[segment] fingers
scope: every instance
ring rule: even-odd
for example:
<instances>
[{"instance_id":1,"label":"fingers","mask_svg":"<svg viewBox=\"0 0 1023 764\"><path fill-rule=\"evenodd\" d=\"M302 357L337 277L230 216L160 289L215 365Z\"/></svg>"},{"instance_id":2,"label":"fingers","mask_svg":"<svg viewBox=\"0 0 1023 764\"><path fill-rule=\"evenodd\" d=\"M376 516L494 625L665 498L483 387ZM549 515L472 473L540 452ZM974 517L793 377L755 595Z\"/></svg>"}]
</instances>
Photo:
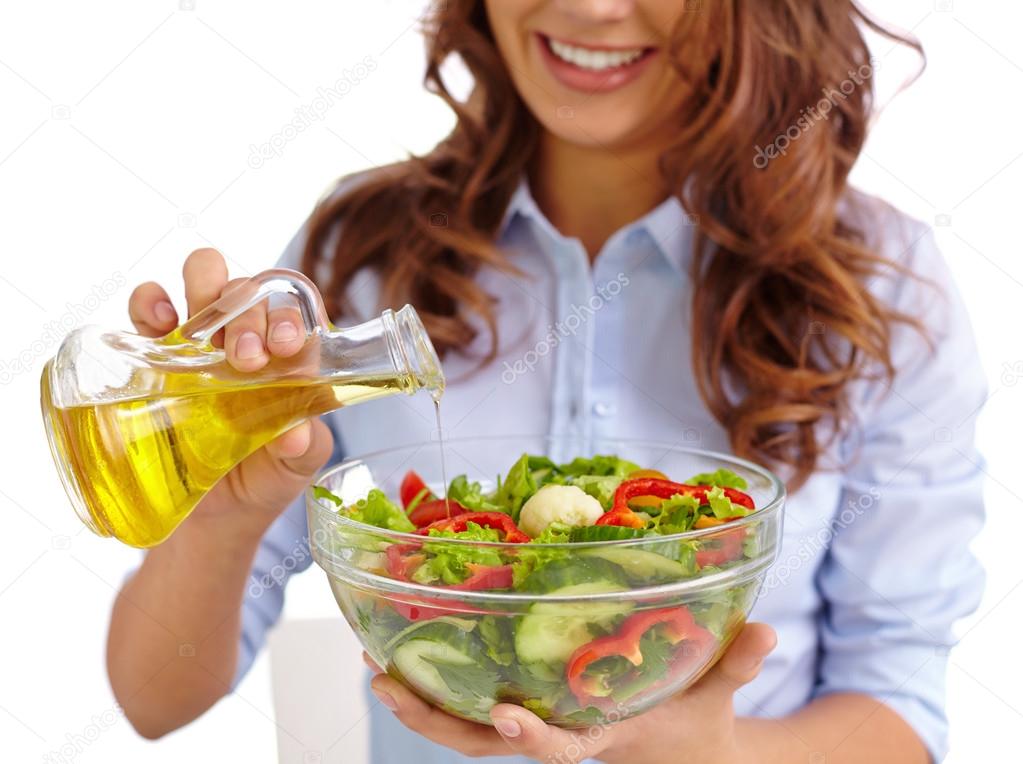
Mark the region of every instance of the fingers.
<instances>
[{"instance_id":1,"label":"fingers","mask_svg":"<svg viewBox=\"0 0 1023 764\"><path fill-rule=\"evenodd\" d=\"M284 307L271 310L267 318L266 346L272 355L282 357L289 357L297 353L302 347L306 338L305 325L298 309L293 307Z\"/></svg>"},{"instance_id":2,"label":"fingers","mask_svg":"<svg viewBox=\"0 0 1023 764\"><path fill-rule=\"evenodd\" d=\"M718 662L697 684L686 693L690 697L695 693L706 694L730 703L734 692L740 687L752 681L760 672L764 660L777 644L777 638L775 632L769 625L758 623L746 624L735 640Z\"/></svg>"},{"instance_id":3,"label":"fingers","mask_svg":"<svg viewBox=\"0 0 1023 764\"><path fill-rule=\"evenodd\" d=\"M539 717L522 707L510 704L499 704L492 709L490 715L495 728L512 753L542 761L553 761L576 760L572 755L572 751L579 751L579 742L571 732L547 725ZM609 743L615 732L613 728L602 728L602 739L594 739L587 737L588 745L586 750L587 758L598 755Z\"/></svg>"},{"instance_id":4,"label":"fingers","mask_svg":"<svg viewBox=\"0 0 1023 764\"><path fill-rule=\"evenodd\" d=\"M379 701L392 712L408 728L439 744L452 748L468 756L479 756L508 754L508 748L494 728L453 717L429 705L387 674L379 674L371 680L371 689Z\"/></svg>"},{"instance_id":5,"label":"fingers","mask_svg":"<svg viewBox=\"0 0 1023 764\"><path fill-rule=\"evenodd\" d=\"M252 372L264 367L271 356L290 357L301 351L306 338L303 321L297 308L278 308L267 314L265 302L252 308L228 324L225 330L224 344L229 363L239 371ZM239 279L229 283L224 292L229 291L233 285L246 281Z\"/></svg>"},{"instance_id":6,"label":"fingers","mask_svg":"<svg viewBox=\"0 0 1023 764\"><path fill-rule=\"evenodd\" d=\"M271 511L278 511L292 501L330 457L334 440L329 429L321 420L313 420L296 426L242 461L227 477L237 500L244 505Z\"/></svg>"},{"instance_id":7,"label":"fingers","mask_svg":"<svg viewBox=\"0 0 1023 764\"><path fill-rule=\"evenodd\" d=\"M548 726L533 713L517 705L499 704L490 711L493 728L453 717L428 704L387 674L379 673L371 680L371 687L376 697L408 728L439 744L452 748L468 756L498 756L517 754L540 760L549 760L577 744L570 732ZM595 744L586 752L590 755L596 755L607 745L602 740L600 746ZM373 668L380 668L364 655L364 659ZM613 733L608 729L606 737L610 738Z\"/></svg>"},{"instance_id":8,"label":"fingers","mask_svg":"<svg viewBox=\"0 0 1023 764\"><path fill-rule=\"evenodd\" d=\"M303 422L272 441L265 448L268 454L282 464L285 469L302 479L306 480L322 467L330 456L333 445L333 437L328 426L318 419Z\"/></svg>"},{"instance_id":9,"label":"fingers","mask_svg":"<svg viewBox=\"0 0 1023 764\"><path fill-rule=\"evenodd\" d=\"M167 293L162 287L154 282L147 282L140 285L133 291L129 300L129 316L136 330L144 336L151 337L162 336L178 326L178 317Z\"/></svg>"},{"instance_id":10,"label":"fingers","mask_svg":"<svg viewBox=\"0 0 1023 764\"><path fill-rule=\"evenodd\" d=\"M263 368L272 356L291 357L300 352L305 343L307 335L301 313L296 307L278 307L268 313L265 300L233 320L212 338L212 345L225 348L228 363L238 371L253 372ZM248 279L236 279L229 282L227 268L223 257L215 250L207 248L194 251L185 261L183 271L186 301L190 318ZM135 289L129 302L129 315L136 329L145 336L158 337L166 334L178 325L179 318L165 290L155 282L148 282Z\"/></svg>"},{"instance_id":11,"label":"fingers","mask_svg":"<svg viewBox=\"0 0 1023 764\"><path fill-rule=\"evenodd\" d=\"M293 356L300 351L306 338L302 316L296 307L284 307L275 309L268 315L265 301L230 322L224 330L223 343L229 363L239 371L248 372L256 371L266 365L272 355L283 357ZM183 269L186 299L190 316L201 310L247 279L228 280L228 272L223 257L214 249L195 250L186 260Z\"/></svg>"},{"instance_id":12,"label":"fingers","mask_svg":"<svg viewBox=\"0 0 1023 764\"><path fill-rule=\"evenodd\" d=\"M188 308L188 315L192 316L216 300L221 294L228 283L228 271L223 256L216 250L209 248L197 249L189 255L183 266L183 273L185 288L185 295Z\"/></svg>"},{"instance_id":13,"label":"fingers","mask_svg":"<svg viewBox=\"0 0 1023 764\"><path fill-rule=\"evenodd\" d=\"M769 625L757 623L752 623L746 625L730 648L721 659L715 668L720 677L738 687L746 684L753 680L759 673L764 660L777 644L776 633Z\"/></svg>"},{"instance_id":14,"label":"fingers","mask_svg":"<svg viewBox=\"0 0 1023 764\"><path fill-rule=\"evenodd\" d=\"M372 670L374 674L378 674L383 673L383 669L370 657L368 653L364 651L362 654L362 659L365 664Z\"/></svg>"},{"instance_id":15,"label":"fingers","mask_svg":"<svg viewBox=\"0 0 1023 764\"><path fill-rule=\"evenodd\" d=\"M260 303L228 323L225 329L224 346L229 363L239 371L250 372L260 369L269 361L269 355L264 340L267 330L267 317L265 303ZM226 294L239 285L245 283L248 279L235 279L228 283L222 292Z\"/></svg>"}]
</instances>

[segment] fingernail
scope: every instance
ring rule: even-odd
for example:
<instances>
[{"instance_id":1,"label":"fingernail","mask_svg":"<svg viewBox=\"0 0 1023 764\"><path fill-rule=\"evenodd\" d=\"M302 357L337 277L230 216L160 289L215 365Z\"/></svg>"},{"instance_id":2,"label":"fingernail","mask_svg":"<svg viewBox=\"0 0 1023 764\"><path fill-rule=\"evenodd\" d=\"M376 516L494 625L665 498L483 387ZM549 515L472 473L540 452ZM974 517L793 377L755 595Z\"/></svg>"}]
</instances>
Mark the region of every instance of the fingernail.
<instances>
[{"instance_id":1,"label":"fingernail","mask_svg":"<svg viewBox=\"0 0 1023 764\"><path fill-rule=\"evenodd\" d=\"M263 345L259 336L252 332L245 332L238 338L236 346L236 356L240 359L252 359L263 355Z\"/></svg>"},{"instance_id":2,"label":"fingernail","mask_svg":"<svg viewBox=\"0 0 1023 764\"><path fill-rule=\"evenodd\" d=\"M397 711L398 707L397 703L391 695L387 693L374 688L372 691L379 701L383 705L393 712Z\"/></svg>"},{"instance_id":3,"label":"fingernail","mask_svg":"<svg viewBox=\"0 0 1023 764\"><path fill-rule=\"evenodd\" d=\"M515 738L521 735L522 731L521 725L513 719L507 718L494 718L494 726L504 738Z\"/></svg>"},{"instance_id":4,"label":"fingernail","mask_svg":"<svg viewBox=\"0 0 1023 764\"><path fill-rule=\"evenodd\" d=\"M294 323L288 322L281 322L276 325L272 331L271 336L271 340L275 342L287 342L295 339L298 335L298 330Z\"/></svg>"},{"instance_id":5,"label":"fingernail","mask_svg":"<svg viewBox=\"0 0 1023 764\"><path fill-rule=\"evenodd\" d=\"M155 304L154 308L154 312L158 320L162 323L170 323L176 321L176 313L171 303L164 301L160 301Z\"/></svg>"}]
</instances>

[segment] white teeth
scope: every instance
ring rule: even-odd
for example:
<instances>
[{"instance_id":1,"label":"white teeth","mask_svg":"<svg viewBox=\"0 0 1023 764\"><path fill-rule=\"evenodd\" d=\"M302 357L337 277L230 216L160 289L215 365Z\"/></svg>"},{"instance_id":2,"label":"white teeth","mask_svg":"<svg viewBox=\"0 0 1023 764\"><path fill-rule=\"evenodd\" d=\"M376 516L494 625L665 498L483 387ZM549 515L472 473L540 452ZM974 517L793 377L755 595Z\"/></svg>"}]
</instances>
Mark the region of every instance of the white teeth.
<instances>
[{"instance_id":1,"label":"white teeth","mask_svg":"<svg viewBox=\"0 0 1023 764\"><path fill-rule=\"evenodd\" d=\"M628 50L596 50L572 46L548 37L551 51L559 58L578 67L596 71L614 68L634 62L643 55L643 49L639 48Z\"/></svg>"}]
</instances>

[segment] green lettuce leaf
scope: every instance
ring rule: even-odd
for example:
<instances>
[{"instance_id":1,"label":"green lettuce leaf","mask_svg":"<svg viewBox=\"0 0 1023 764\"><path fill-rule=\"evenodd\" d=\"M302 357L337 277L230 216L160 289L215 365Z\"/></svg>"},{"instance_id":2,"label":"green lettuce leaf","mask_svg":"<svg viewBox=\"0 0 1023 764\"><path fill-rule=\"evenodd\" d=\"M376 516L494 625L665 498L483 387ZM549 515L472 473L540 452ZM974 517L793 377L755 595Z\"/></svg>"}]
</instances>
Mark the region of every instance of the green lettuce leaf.
<instances>
[{"instance_id":1,"label":"green lettuce leaf","mask_svg":"<svg viewBox=\"0 0 1023 764\"><path fill-rule=\"evenodd\" d=\"M477 710L480 701L487 702L496 695L500 679L499 674L487 665L477 663L458 665L452 665L441 661L425 657L421 659L434 667L451 694L444 702L462 712Z\"/></svg>"},{"instance_id":2,"label":"green lettuce leaf","mask_svg":"<svg viewBox=\"0 0 1023 764\"><path fill-rule=\"evenodd\" d=\"M707 501L715 517L723 520L747 515L751 510L738 504L733 503L725 494L724 489L720 486L715 486L707 492Z\"/></svg>"},{"instance_id":3,"label":"green lettuce leaf","mask_svg":"<svg viewBox=\"0 0 1023 764\"><path fill-rule=\"evenodd\" d=\"M624 702L643 691L667 675L676 650L683 649L673 645L660 634L660 630L655 627L642 636L640 643L640 649L643 659L641 666L633 671L628 678L615 686L611 694L613 699L618 702Z\"/></svg>"},{"instance_id":4,"label":"green lettuce leaf","mask_svg":"<svg viewBox=\"0 0 1023 764\"><path fill-rule=\"evenodd\" d=\"M639 465L612 455L597 455L591 458L578 457L571 462L560 466L560 470L567 475L612 476L623 478L632 472L640 469Z\"/></svg>"},{"instance_id":5,"label":"green lettuce leaf","mask_svg":"<svg viewBox=\"0 0 1023 764\"><path fill-rule=\"evenodd\" d=\"M614 494L623 478L617 475L600 476L596 475L581 475L572 478L567 482L578 487L591 496L597 499L605 509L609 509L613 502Z\"/></svg>"},{"instance_id":6,"label":"green lettuce leaf","mask_svg":"<svg viewBox=\"0 0 1023 764\"><path fill-rule=\"evenodd\" d=\"M720 468L712 473L700 473L689 478L686 483L692 485L705 485L735 488L741 490L745 490L748 486L747 482L744 478L729 470L724 468Z\"/></svg>"},{"instance_id":7,"label":"green lettuce leaf","mask_svg":"<svg viewBox=\"0 0 1023 764\"><path fill-rule=\"evenodd\" d=\"M482 494L481 483L474 481L469 481L466 475L459 475L452 480L448 488L447 498L458 503L467 508L476 511L502 511L501 507Z\"/></svg>"},{"instance_id":8,"label":"green lettuce leaf","mask_svg":"<svg viewBox=\"0 0 1023 764\"><path fill-rule=\"evenodd\" d=\"M322 486L314 485L313 488L313 494L315 498L328 500L339 506L343 506L343 501L331 491Z\"/></svg>"},{"instance_id":9,"label":"green lettuce leaf","mask_svg":"<svg viewBox=\"0 0 1023 764\"><path fill-rule=\"evenodd\" d=\"M504 511L511 515L516 522L523 503L537 491L537 485L530 467L530 458L528 454L523 454L509 470L497 490L494 500Z\"/></svg>"},{"instance_id":10,"label":"green lettuce leaf","mask_svg":"<svg viewBox=\"0 0 1023 764\"><path fill-rule=\"evenodd\" d=\"M372 489L367 497L342 510L345 515L352 519L369 525L394 531L407 532L415 532L415 526L408 518L403 510L389 500L385 494L378 489ZM323 498L331 498L329 495Z\"/></svg>"},{"instance_id":11,"label":"green lettuce leaf","mask_svg":"<svg viewBox=\"0 0 1023 764\"><path fill-rule=\"evenodd\" d=\"M557 522L551 522L544 530L541 534L530 541L531 544L555 544L568 543L570 540L570 535L572 530L572 526Z\"/></svg>"},{"instance_id":12,"label":"green lettuce leaf","mask_svg":"<svg viewBox=\"0 0 1023 764\"><path fill-rule=\"evenodd\" d=\"M491 566L500 566L503 562L499 552L495 548L466 545L453 545L426 541L421 549L427 554L427 560L415 570L412 576L414 582L426 585L430 585L440 582L447 585L459 584L471 575L468 564ZM431 529L428 538L435 539L463 539L480 542L499 542L499 532L495 529L483 527L473 522L468 522L466 530L457 532Z\"/></svg>"},{"instance_id":13,"label":"green lettuce leaf","mask_svg":"<svg viewBox=\"0 0 1023 764\"><path fill-rule=\"evenodd\" d=\"M534 471L544 469L557 470L557 465L550 459L548 457L536 455L528 455L529 470Z\"/></svg>"},{"instance_id":14,"label":"green lettuce leaf","mask_svg":"<svg viewBox=\"0 0 1023 764\"><path fill-rule=\"evenodd\" d=\"M511 618L488 615L480 617L478 624L478 633L484 645L488 657L500 666L508 666L512 664L515 658L514 643L514 632Z\"/></svg>"},{"instance_id":15,"label":"green lettuce leaf","mask_svg":"<svg viewBox=\"0 0 1023 764\"><path fill-rule=\"evenodd\" d=\"M659 515L653 519L653 527L662 534L671 534L685 532L691 529L699 514L700 501L693 496L689 495L676 494L662 502Z\"/></svg>"}]
</instances>

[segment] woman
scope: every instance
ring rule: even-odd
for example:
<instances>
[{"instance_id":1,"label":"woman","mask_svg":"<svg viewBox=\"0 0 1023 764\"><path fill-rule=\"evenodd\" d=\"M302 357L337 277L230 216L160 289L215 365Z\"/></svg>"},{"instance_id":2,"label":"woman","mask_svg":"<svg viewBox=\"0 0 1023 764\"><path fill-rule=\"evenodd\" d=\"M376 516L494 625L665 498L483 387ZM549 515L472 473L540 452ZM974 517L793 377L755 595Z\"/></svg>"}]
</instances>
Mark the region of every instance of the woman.
<instances>
[{"instance_id":1,"label":"woman","mask_svg":"<svg viewBox=\"0 0 1023 764\"><path fill-rule=\"evenodd\" d=\"M536 431L694 443L766 462L784 475L791 489L781 560L753 614L767 624L750 624L719 664L690 691L583 744L517 706L498 705L492 729L434 712L385 674L372 680L374 761L442 762L473 756L518 754L557 762L589 757L627 762L924 762L945 755L943 678L952 623L977 605L983 576L965 546L981 524L980 473L972 443L973 419L985 396L969 323L927 228L848 188L847 175L864 142L871 105L872 62L860 31L864 26L911 45L868 20L850 0L682 2L678 0L455 0L440 4L430 26L427 83L458 113L457 127L432 153L348 181L321 203L281 261L313 275L337 321L357 321L390 304L415 303L445 359L447 435ZM132 722L144 736L159 736L200 715L241 678L282 606L283 578L270 573L306 559L304 512L295 498L332 452L358 453L431 437L429 400L360 407L297 427L245 461L212 491L169 541L151 551L114 606L107 660L114 691ZM296 315L254 311L228 327L223 341L232 364L249 371L302 345ZM229 283L223 258L206 249L188 257L183 272L189 314L213 301ZM162 335L179 321L164 289L146 283L131 298L131 317L140 332ZM476 89L464 105L446 91L439 67L456 52L476 77ZM194 657L178 657L182 642L196 646Z\"/></svg>"}]
</instances>

